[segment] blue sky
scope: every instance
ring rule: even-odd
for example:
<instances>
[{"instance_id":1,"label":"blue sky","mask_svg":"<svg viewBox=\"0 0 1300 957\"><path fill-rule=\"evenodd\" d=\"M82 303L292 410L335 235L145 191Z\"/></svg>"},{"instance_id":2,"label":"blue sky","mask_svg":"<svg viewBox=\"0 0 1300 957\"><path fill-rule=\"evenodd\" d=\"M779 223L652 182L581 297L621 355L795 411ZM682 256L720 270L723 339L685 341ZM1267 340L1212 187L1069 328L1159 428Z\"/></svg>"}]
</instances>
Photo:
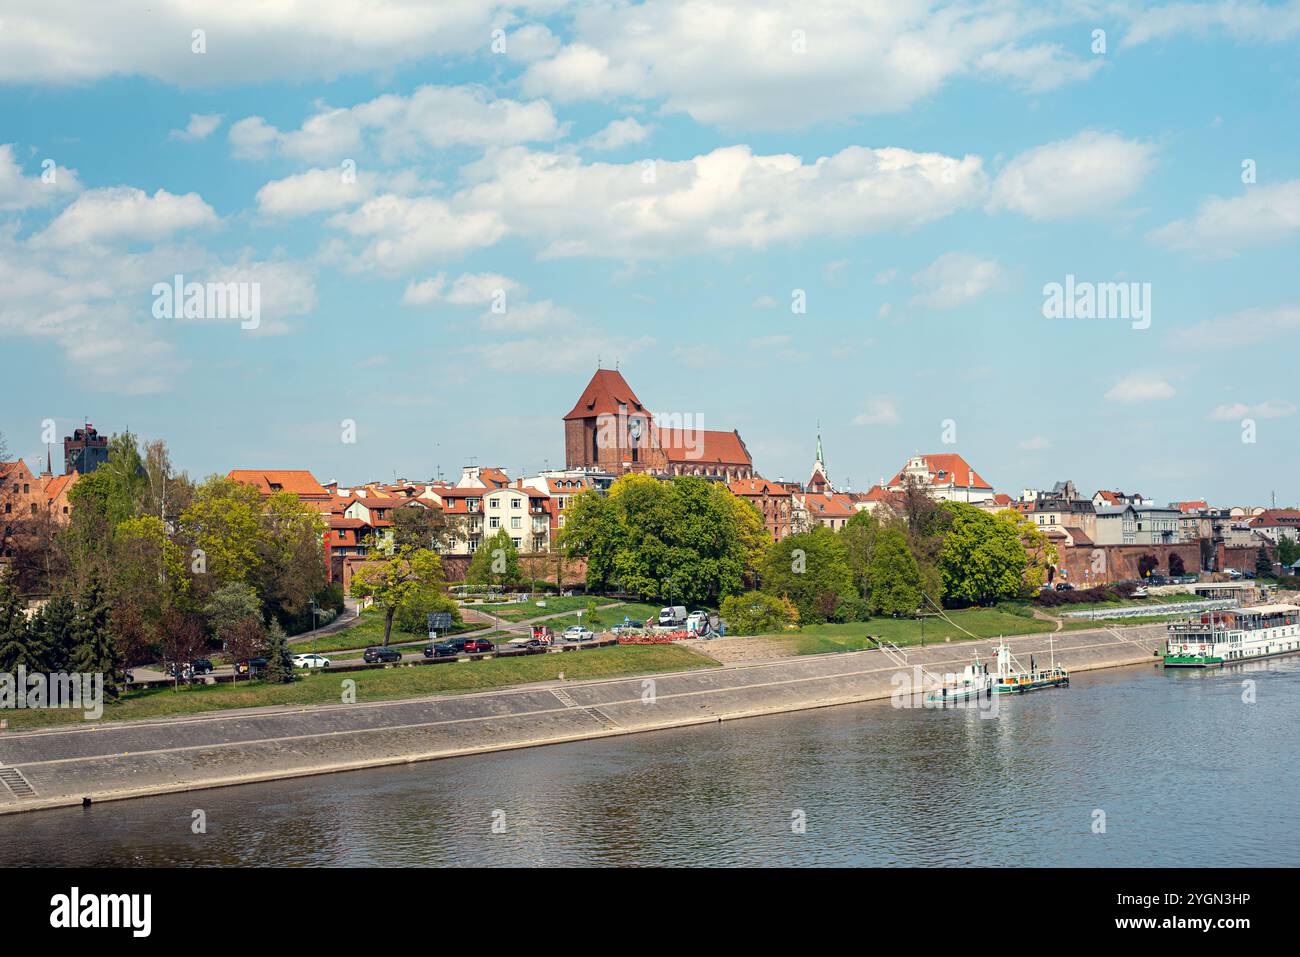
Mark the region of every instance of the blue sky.
<instances>
[{"instance_id":1,"label":"blue sky","mask_svg":"<svg viewBox=\"0 0 1300 957\"><path fill-rule=\"evenodd\" d=\"M197 18L178 0L148 5L48 3L6 17L0 48L0 337L6 376L0 423L11 453L38 460L44 419L167 438L177 464L198 476L235 467L303 467L340 482L453 474L472 459L518 472L563 464L561 421L599 360L620 368L652 410L702 415L706 428L739 429L764 476L806 479L820 422L832 481L861 488L895 472L912 452L959 452L1002 492L1073 478L1081 488L1133 488L1161 500L1204 498L1223 504L1294 502L1300 463L1294 387L1300 304L1295 282L1300 212L1298 4L1174 4L651 2L634 4L353 2L221 4ZM188 281L257 283L262 303L257 330L230 319L155 319L153 286L179 273ZM1123 319L1045 319L1044 286L1067 277L1150 288L1150 328ZM356 443L342 442L343 420L356 422Z\"/></svg>"}]
</instances>

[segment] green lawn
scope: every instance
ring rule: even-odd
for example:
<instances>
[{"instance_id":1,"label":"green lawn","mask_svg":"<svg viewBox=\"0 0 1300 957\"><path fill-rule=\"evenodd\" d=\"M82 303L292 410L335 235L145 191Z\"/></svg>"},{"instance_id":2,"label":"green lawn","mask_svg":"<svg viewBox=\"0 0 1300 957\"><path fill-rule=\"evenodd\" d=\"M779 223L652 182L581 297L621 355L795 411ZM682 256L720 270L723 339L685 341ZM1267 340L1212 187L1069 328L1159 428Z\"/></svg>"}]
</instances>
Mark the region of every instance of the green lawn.
<instances>
[{"instance_id":1,"label":"green lawn","mask_svg":"<svg viewBox=\"0 0 1300 957\"><path fill-rule=\"evenodd\" d=\"M872 635L901 646L922 644L922 622L914 619L874 618L868 621L804 626L800 631L762 637L789 641L795 654L813 654L859 650L876 647L866 636ZM970 639L967 631L981 638L1048 632L1054 630L1054 624L1027 616L1014 605L991 608L974 608L945 612L960 629L940 618L928 616L924 621L924 643L929 644Z\"/></svg>"},{"instance_id":2,"label":"green lawn","mask_svg":"<svg viewBox=\"0 0 1300 957\"><path fill-rule=\"evenodd\" d=\"M468 606L507 621L516 622L551 614L585 609L589 601L595 600L598 606L611 604L615 599L593 596L571 596L565 597L554 596L543 599L533 599L521 604ZM545 600L546 608L538 608L536 604L537 600Z\"/></svg>"},{"instance_id":3,"label":"green lawn","mask_svg":"<svg viewBox=\"0 0 1300 957\"><path fill-rule=\"evenodd\" d=\"M642 623L649 618L657 616L663 605L636 602L626 602L620 605L600 611L602 624L593 630L600 630L622 624L625 616ZM558 633L571 625L582 624L590 626L589 618L584 614L581 618L575 613L541 623L551 628L553 632Z\"/></svg>"},{"instance_id":4,"label":"green lawn","mask_svg":"<svg viewBox=\"0 0 1300 957\"><path fill-rule=\"evenodd\" d=\"M307 641L290 643L291 653L297 654L313 652L320 653L361 648L383 644L384 622L382 613L370 610L362 613L360 621L354 626ZM394 626L390 639L390 644L414 642L425 643L428 635L414 635L402 632ZM454 629L452 633L456 634L479 630L489 626L485 623L466 623Z\"/></svg>"},{"instance_id":5,"label":"green lawn","mask_svg":"<svg viewBox=\"0 0 1300 957\"><path fill-rule=\"evenodd\" d=\"M240 708L274 705L336 704L341 702L341 681L355 680L358 703L484 690L557 678L561 670L571 680L605 678L713 667L716 661L677 646L629 645L562 653L441 664L398 667L332 674L312 673L291 684L271 685L257 681L234 684L200 685L187 689L151 689L130 693L118 702L106 705L102 721L154 719ZM16 710L5 713L11 729L85 723L80 711L40 711Z\"/></svg>"}]
</instances>

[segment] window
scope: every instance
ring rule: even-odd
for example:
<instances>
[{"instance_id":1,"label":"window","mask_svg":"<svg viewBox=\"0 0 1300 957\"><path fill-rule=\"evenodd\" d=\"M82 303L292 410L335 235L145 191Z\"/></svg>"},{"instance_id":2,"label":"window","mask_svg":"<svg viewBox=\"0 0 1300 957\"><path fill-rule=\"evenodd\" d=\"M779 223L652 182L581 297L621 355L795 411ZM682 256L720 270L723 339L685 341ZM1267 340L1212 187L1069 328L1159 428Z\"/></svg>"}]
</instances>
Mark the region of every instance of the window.
<instances>
[{"instance_id":1,"label":"window","mask_svg":"<svg viewBox=\"0 0 1300 957\"><path fill-rule=\"evenodd\" d=\"M517 498L512 498L511 503L511 509L519 509L521 506L521 499Z\"/></svg>"},{"instance_id":2,"label":"window","mask_svg":"<svg viewBox=\"0 0 1300 957\"><path fill-rule=\"evenodd\" d=\"M495 529L500 527L500 519L496 516L492 516L489 520L489 527Z\"/></svg>"},{"instance_id":3,"label":"window","mask_svg":"<svg viewBox=\"0 0 1300 957\"><path fill-rule=\"evenodd\" d=\"M516 548L521 547L522 543L522 537L512 537L512 542Z\"/></svg>"},{"instance_id":4,"label":"window","mask_svg":"<svg viewBox=\"0 0 1300 957\"><path fill-rule=\"evenodd\" d=\"M521 522L521 518L517 516L512 516L510 522L511 520L511 529L518 529L522 527Z\"/></svg>"}]
</instances>

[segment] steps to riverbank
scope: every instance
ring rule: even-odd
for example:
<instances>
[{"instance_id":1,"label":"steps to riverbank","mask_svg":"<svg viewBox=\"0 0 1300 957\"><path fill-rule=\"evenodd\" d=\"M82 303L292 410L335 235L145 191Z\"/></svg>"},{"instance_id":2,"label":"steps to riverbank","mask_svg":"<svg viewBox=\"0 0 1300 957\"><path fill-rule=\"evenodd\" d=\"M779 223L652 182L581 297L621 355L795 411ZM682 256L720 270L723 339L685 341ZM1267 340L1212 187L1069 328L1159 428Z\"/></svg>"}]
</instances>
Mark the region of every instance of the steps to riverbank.
<instances>
[{"instance_id":1,"label":"steps to riverbank","mask_svg":"<svg viewBox=\"0 0 1300 957\"><path fill-rule=\"evenodd\" d=\"M21 776L31 794L0 786L0 814L159 794L457 756L683 726L887 698L898 692L898 676L917 666L935 674L961 670L974 654L991 661L994 641L979 640L908 649L906 669L877 650L780 659L699 671L586 682L526 686L509 690L396 701L220 713L162 721L116 722L0 735L0 766ZM1055 663L1074 671L1153 662L1164 637L1164 627L1149 625L1121 630L1103 629L1054 635ZM1027 662L1032 654L1044 665L1050 656L1048 634L1008 639L1017 657Z\"/></svg>"}]
</instances>

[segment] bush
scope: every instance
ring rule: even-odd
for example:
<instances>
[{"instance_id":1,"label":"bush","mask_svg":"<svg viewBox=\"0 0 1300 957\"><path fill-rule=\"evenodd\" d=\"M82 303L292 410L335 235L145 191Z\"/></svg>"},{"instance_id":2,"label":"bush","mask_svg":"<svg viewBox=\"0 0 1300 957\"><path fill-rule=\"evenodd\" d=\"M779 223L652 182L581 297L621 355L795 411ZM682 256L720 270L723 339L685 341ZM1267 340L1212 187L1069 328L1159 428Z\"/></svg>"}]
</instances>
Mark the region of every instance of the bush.
<instances>
[{"instance_id":1,"label":"bush","mask_svg":"<svg viewBox=\"0 0 1300 957\"><path fill-rule=\"evenodd\" d=\"M871 611L867 601L856 595L845 595L840 597L834 613L833 621L840 622L867 621L871 618Z\"/></svg>"},{"instance_id":2,"label":"bush","mask_svg":"<svg viewBox=\"0 0 1300 957\"><path fill-rule=\"evenodd\" d=\"M723 600L720 611L722 618L726 621L729 635L752 635L779 632L798 623L798 613L793 603L786 599L755 591L751 591L740 595L727 597Z\"/></svg>"},{"instance_id":3,"label":"bush","mask_svg":"<svg viewBox=\"0 0 1300 957\"><path fill-rule=\"evenodd\" d=\"M457 625L461 623L460 607L456 602L440 592L430 592L420 595L397 610L394 619L395 629L406 634L425 636L428 632L427 614L431 612L451 612L453 624Z\"/></svg>"}]
</instances>

